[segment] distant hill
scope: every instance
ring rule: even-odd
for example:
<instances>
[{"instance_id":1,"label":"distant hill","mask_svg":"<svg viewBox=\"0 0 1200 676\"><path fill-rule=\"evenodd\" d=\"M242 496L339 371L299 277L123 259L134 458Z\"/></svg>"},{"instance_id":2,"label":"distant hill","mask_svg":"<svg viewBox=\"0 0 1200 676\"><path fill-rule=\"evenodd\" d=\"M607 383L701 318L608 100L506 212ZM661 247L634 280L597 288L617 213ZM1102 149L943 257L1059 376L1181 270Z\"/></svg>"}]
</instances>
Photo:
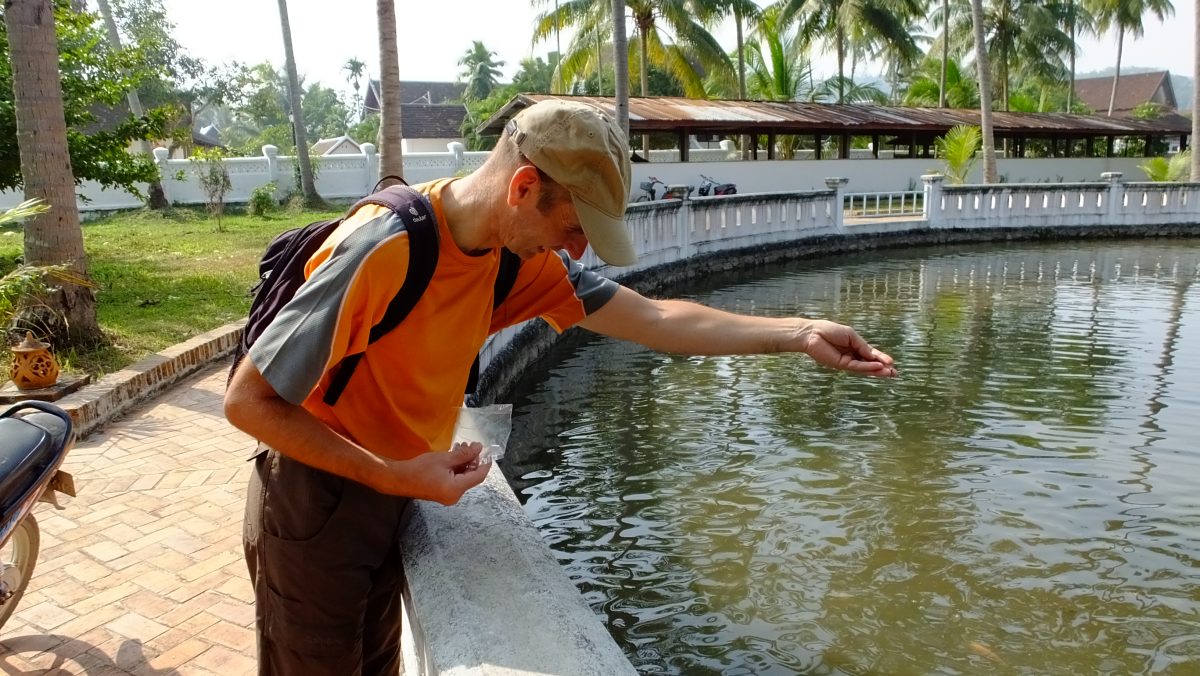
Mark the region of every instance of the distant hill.
<instances>
[{"instance_id":1,"label":"distant hill","mask_svg":"<svg viewBox=\"0 0 1200 676\"><path fill-rule=\"evenodd\" d=\"M1171 82L1180 111L1190 111L1195 83L1192 78L1171 72ZM1107 76L1111 77L1115 71L1114 67L1101 70L1077 73L1076 79ZM1122 74L1128 74L1159 71L1164 70L1161 68L1139 67L1135 66L1129 67L1122 66Z\"/></svg>"}]
</instances>

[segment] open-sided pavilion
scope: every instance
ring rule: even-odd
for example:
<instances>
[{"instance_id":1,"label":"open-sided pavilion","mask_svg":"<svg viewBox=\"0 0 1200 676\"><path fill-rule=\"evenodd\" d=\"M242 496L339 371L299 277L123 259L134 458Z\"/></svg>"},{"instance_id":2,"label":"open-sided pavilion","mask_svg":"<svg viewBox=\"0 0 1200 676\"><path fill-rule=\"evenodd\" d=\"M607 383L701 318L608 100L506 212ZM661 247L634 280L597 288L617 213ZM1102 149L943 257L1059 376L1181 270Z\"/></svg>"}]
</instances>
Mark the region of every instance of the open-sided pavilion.
<instances>
[{"instance_id":1,"label":"open-sided pavilion","mask_svg":"<svg viewBox=\"0 0 1200 676\"><path fill-rule=\"evenodd\" d=\"M897 107L866 104L834 104L797 102L702 100L677 97L629 98L630 135L649 134L675 136L680 161L687 162L692 136L702 139L744 136L750 137L749 157L759 159L759 137L766 135L765 159L776 159L776 139L784 134L811 137L816 159L820 159L825 140L836 139L837 157L849 158L854 137L869 138L875 158L882 147L892 147L896 158L930 157L935 140L956 125L980 125L980 111L971 109ZM1027 113L994 111L994 135L998 146L1007 141L1009 157L1026 157L1031 142L1037 143L1041 157L1114 157L1120 139L1143 139L1144 156L1158 154L1153 149L1177 137L1181 150L1187 147L1192 121L1173 112L1154 119L1058 113ZM476 130L483 135L498 135L512 115L538 101L553 98L577 100L614 113L616 104L612 97L518 94Z\"/></svg>"}]
</instances>

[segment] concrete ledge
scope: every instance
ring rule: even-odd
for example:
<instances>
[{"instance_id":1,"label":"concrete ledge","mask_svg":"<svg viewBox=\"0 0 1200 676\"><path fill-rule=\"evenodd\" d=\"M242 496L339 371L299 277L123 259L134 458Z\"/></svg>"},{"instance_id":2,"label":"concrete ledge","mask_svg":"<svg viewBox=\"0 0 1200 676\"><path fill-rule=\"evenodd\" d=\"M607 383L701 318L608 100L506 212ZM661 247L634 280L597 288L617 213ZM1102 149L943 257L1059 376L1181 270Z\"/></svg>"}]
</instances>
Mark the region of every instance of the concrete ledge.
<instances>
[{"instance_id":1,"label":"concrete ledge","mask_svg":"<svg viewBox=\"0 0 1200 676\"><path fill-rule=\"evenodd\" d=\"M241 339L245 319L207 332L148 357L120 371L105 376L98 381L56 402L72 416L78 437L82 438L99 429L108 422L178 381L230 354Z\"/></svg>"},{"instance_id":2,"label":"concrete ledge","mask_svg":"<svg viewBox=\"0 0 1200 676\"><path fill-rule=\"evenodd\" d=\"M414 640L405 642L405 650L415 649L416 674L479 674L490 676L525 674L570 674L582 676L616 676L637 673L562 569L523 510L495 464L486 481L450 507L419 501L414 503L413 516L403 538L408 630Z\"/></svg>"}]
</instances>

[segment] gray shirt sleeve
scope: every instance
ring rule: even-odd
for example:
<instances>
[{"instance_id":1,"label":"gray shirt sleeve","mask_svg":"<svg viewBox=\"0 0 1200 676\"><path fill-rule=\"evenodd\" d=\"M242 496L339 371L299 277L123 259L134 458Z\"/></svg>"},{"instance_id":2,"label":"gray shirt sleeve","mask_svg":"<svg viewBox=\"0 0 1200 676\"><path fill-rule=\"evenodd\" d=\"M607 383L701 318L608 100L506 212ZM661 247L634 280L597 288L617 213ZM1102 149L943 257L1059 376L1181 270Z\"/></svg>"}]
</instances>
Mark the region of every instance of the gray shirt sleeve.
<instances>
[{"instance_id":1,"label":"gray shirt sleeve","mask_svg":"<svg viewBox=\"0 0 1200 676\"><path fill-rule=\"evenodd\" d=\"M328 366L332 350L334 334L349 289L363 262L378 245L390 237L406 235L401 221L394 214L384 213L360 226L335 248L330 257L314 270L292 299L281 310L252 346L247 355L277 393L292 404L300 405L318 385ZM399 266L396 282L398 288L403 283L405 266Z\"/></svg>"}]
</instances>

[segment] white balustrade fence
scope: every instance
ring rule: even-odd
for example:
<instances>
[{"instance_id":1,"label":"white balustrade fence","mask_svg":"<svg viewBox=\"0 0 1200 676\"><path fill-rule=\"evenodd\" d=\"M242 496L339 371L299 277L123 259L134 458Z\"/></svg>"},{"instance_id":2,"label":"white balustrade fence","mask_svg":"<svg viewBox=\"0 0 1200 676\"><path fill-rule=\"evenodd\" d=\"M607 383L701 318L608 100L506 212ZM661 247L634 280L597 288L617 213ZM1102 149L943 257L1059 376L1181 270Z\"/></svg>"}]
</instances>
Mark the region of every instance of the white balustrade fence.
<instances>
[{"instance_id":1,"label":"white balustrade fence","mask_svg":"<svg viewBox=\"0 0 1200 676\"><path fill-rule=\"evenodd\" d=\"M922 176L925 185L924 216L930 228L1000 228L1084 226L1148 226L1199 222L1200 218L1200 183L1122 183L1119 171L1102 174L1102 182L1043 184L1006 184L946 186L941 175Z\"/></svg>"},{"instance_id":2,"label":"white balustrade fence","mask_svg":"<svg viewBox=\"0 0 1200 676\"><path fill-rule=\"evenodd\" d=\"M891 192L854 193L847 194L845 204L847 211L847 217L866 218L879 218L922 215L922 191L893 191Z\"/></svg>"},{"instance_id":3,"label":"white balustrade fence","mask_svg":"<svg viewBox=\"0 0 1200 676\"><path fill-rule=\"evenodd\" d=\"M909 207L920 193L903 192L906 218L893 220L883 217L848 223L844 206L853 194L847 192L848 178L826 178L827 190L743 194L629 204L626 216L638 261L627 268L608 268L589 247L581 262L607 276L625 275L696 257L823 236L911 232L930 229L1057 228L1076 226L1143 226L1189 224L1200 226L1200 184L1156 183L1121 183L1121 173L1103 173L1103 181L1062 184L1008 184L945 186L941 175L923 175L925 191L919 207ZM522 328L512 327L491 337L480 359L484 369ZM898 205L900 192L894 195Z\"/></svg>"}]
</instances>

